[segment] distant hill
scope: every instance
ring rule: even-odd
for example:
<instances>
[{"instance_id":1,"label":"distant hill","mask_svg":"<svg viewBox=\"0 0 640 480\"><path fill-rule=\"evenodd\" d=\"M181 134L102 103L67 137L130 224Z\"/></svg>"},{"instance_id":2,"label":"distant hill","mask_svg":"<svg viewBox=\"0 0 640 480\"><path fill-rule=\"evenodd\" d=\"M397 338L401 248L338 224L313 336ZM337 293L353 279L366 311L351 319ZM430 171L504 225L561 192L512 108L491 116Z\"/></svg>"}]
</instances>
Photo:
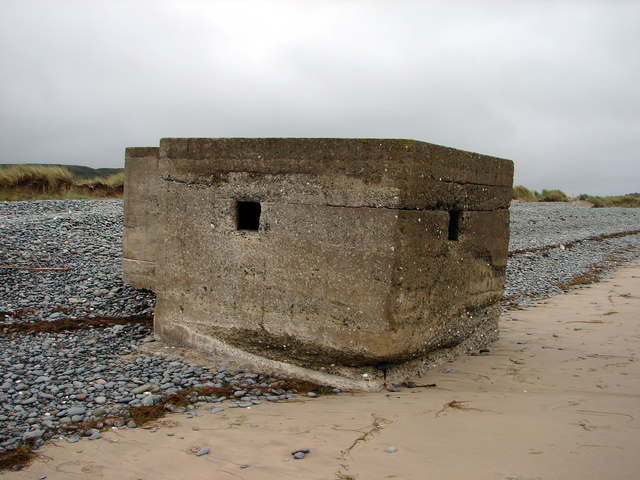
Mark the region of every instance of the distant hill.
<instances>
[{"instance_id":1,"label":"distant hill","mask_svg":"<svg viewBox=\"0 0 640 480\"><path fill-rule=\"evenodd\" d=\"M101 168L95 169L91 167L74 165L50 164L29 164L27 165L40 166L47 166L64 168L68 170L75 180L81 180L92 179L96 177L101 177L105 178L111 175L124 172L124 168ZM0 164L0 168L6 167L10 167L17 164Z\"/></svg>"}]
</instances>

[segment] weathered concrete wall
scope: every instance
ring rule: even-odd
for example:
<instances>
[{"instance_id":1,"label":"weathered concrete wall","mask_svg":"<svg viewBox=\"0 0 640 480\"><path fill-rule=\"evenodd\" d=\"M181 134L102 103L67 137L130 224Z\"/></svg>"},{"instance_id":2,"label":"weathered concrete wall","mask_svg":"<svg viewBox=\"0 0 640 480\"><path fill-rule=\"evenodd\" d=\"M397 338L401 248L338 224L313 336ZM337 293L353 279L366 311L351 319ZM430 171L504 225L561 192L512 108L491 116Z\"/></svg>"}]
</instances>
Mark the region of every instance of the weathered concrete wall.
<instances>
[{"instance_id":1,"label":"weathered concrete wall","mask_svg":"<svg viewBox=\"0 0 640 480\"><path fill-rule=\"evenodd\" d=\"M124 222L123 243L123 280L137 288L154 290L156 271L156 256L161 238L158 234L161 222L160 213L160 201L164 196L162 180L158 175L159 148L132 147L126 149L125 156Z\"/></svg>"},{"instance_id":2,"label":"weathered concrete wall","mask_svg":"<svg viewBox=\"0 0 640 480\"><path fill-rule=\"evenodd\" d=\"M158 294L154 329L161 339L211 350L226 348L325 372L356 377L382 361L397 365L461 343L479 348L496 339L499 298L503 288L508 240L508 216L513 170L512 162L420 142L404 140L310 139L161 139L155 171L152 150L133 158L137 150L127 149L130 191L125 208L125 279L134 285L154 289ZM257 230L238 229L239 202L259 203L260 213Z\"/></svg>"}]
</instances>

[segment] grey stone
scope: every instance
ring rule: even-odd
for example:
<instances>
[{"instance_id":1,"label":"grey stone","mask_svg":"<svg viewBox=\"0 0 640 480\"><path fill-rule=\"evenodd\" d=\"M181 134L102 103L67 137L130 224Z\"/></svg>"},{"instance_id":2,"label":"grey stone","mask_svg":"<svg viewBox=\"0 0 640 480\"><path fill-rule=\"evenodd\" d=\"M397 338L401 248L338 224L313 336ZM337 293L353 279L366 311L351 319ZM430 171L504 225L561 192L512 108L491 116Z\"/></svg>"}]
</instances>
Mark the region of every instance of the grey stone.
<instances>
[{"instance_id":1,"label":"grey stone","mask_svg":"<svg viewBox=\"0 0 640 480\"><path fill-rule=\"evenodd\" d=\"M35 430L24 433L21 440L25 441L42 437L44 435L44 431L39 429Z\"/></svg>"},{"instance_id":2,"label":"grey stone","mask_svg":"<svg viewBox=\"0 0 640 480\"><path fill-rule=\"evenodd\" d=\"M93 415L96 417L101 417L105 415L106 413L106 409L104 408L98 408L93 411Z\"/></svg>"},{"instance_id":3,"label":"grey stone","mask_svg":"<svg viewBox=\"0 0 640 480\"><path fill-rule=\"evenodd\" d=\"M147 384L140 385L140 386L133 389L129 392L133 395L141 394L147 391L151 391L155 386L154 384L150 383L145 383Z\"/></svg>"},{"instance_id":4,"label":"grey stone","mask_svg":"<svg viewBox=\"0 0 640 480\"><path fill-rule=\"evenodd\" d=\"M195 455L199 457L200 456L206 455L210 453L210 447L206 446L205 446L196 453Z\"/></svg>"},{"instance_id":5,"label":"grey stone","mask_svg":"<svg viewBox=\"0 0 640 480\"><path fill-rule=\"evenodd\" d=\"M155 395L151 394L146 396L141 400L142 405L147 406L151 406L157 403L160 398L158 395Z\"/></svg>"},{"instance_id":6,"label":"grey stone","mask_svg":"<svg viewBox=\"0 0 640 480\"><path fill-rule=\"evenodd\" d=\"M86 412L86 408L78 406L74 406L69 408L66 410L66 415L71 416L80 415L84 415Z\"/></svg>"}]
</instances>

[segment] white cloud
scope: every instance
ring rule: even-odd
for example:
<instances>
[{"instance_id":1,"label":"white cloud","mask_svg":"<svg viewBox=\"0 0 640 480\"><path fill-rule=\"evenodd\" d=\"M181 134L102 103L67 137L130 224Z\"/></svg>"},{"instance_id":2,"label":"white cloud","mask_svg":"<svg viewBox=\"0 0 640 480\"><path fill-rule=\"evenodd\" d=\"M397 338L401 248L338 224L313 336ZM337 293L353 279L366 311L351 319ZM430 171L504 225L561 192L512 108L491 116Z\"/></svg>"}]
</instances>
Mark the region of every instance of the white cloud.
<instances>
[{"instance_id":1,"label":"white cloud","mask_svg":"<svg viewBox=\"0 0 640 480\"><path fill-rule=\"evenodd\" d=\"M412 138L514 159L516 163L516 182L535 188L562 188L574 193L623 193L640 190L636 164L640 143L639 100L640 60L635 50L640 41L640 6L633 2L427 2L409 1L95 2L41 2L0 1L0 55L4 62L0 79L0 126L1 162L62 162L106 166L121 165L126 145L155 145L161 136L315 136Z\"/></svg>"}]
</instances>

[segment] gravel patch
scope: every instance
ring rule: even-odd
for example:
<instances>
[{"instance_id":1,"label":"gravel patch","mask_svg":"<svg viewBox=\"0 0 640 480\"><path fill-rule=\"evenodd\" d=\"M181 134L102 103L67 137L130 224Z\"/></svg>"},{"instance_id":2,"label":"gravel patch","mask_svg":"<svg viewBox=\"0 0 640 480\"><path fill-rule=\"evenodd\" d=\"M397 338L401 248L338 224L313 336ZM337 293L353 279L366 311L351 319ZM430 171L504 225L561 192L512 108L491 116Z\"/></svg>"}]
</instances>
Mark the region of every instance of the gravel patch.
<instances>
[{"instance_id":1,"label":"gravel patch","mask_svg":"<svg viewBox=\"0 0 640 480\"><path fill-rule=\"evenodd\" d=\"M122 208L122 200L104 201L60 201L0 202L0 266L9 268L0 268L0 311L5 313L5 322L47 320L91 316L126 317L153 312L156 297L150 292L136 291L121 281Z\"/></svg>"},{"instance_id":2,"label":"gravel patch","mask_svg":"<svg viewBox=\"0 0 640 480\"><path fill-rule=\"evenodd\" d=\"M606 276L619 265L640 257L640 209L610 208L589 208L567 203L516 203L510 207L510 225L511 231L504 297L504 306L524 306L572 288L582 288L581 281Z\"/></svg>"},{"instance_id":3,"label":"gravel patch","mask_svg":"<svg viewBox=\"0 0 640 480\"><path fill-rule=\"evenodd\" d=\"M17 325L92 317L128 318L150 316L155 306L155 294L133 289L121 281L122 200L118 200L83 201L0 202L0 326L4 331L0 338L0 454L14 450L23 440L39 447L47 439L63 437L72 442L81 436L100 439L99 428L109 425L119 428L137 428L136 422L127 418L130 408L144 406L152 408L169 395L192 387L231 388L229 395L193 396L188 407L166 404L163 409L198 417L198 403L209 403L208 411L215 415L225 408L249 408L265 403L293 398L296 392L275 387L281 379L276 375L264 376L253 373L228 371L223 365L204 367L158 356L134 354L139 344L153 341L150 324L137 322L61 332L49 331L20 332L10 329ZM570 288L580 287L578 276L605 276L618 265L640 257L640 234L624 234L640 231L640 209L591 209L569 204L521 204L511 206L511 234L504 307L523 306Z\"/></svg>"},{"instance_id":4,"label":"gravel patch","mask_svg":"<svg viewBox=\"0 0 640 480\"><path fill-rule=\"evenodd\" d=\"M513 203L510 209L510 227L511 233L509 245L509 251L537 248L553 245L568 244L577 240L623 232L636 231L640 230L640 208L590 208L568 203L523 203Z\"/></svg>"}]
</instances>

